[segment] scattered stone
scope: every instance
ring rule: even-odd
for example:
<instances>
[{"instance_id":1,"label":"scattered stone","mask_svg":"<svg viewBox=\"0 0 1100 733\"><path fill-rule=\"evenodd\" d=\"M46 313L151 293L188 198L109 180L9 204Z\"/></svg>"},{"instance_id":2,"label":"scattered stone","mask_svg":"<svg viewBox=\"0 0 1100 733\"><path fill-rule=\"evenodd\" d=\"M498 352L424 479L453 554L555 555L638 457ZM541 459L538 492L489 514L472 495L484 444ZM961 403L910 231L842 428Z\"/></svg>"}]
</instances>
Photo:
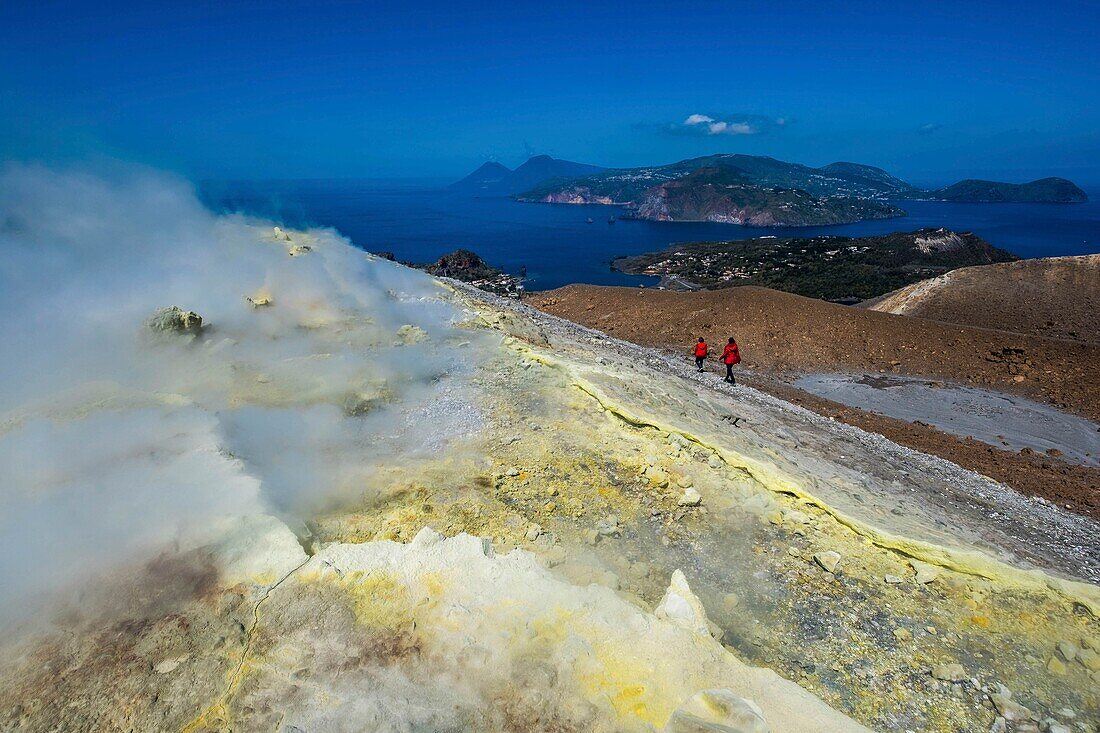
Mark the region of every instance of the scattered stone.
<instances>
[{"instance_id":1,"label":"scattered stone","mask_svg":"<svg viewBox=\"0 0 1100 733\"><path fill-rule=\"evenodd\" d=\"M1003 685L998 685L998 692L991 694L990 698L1000 716L1010 722L1028 720L1033 716L1032 711L1020 704L1012 700L1012 693Z\"/></svg>"},{"instance_id":2,"label":"scattered stone","mask_svg":"<svg viewBox=\"0 0 1100 733\"><path fill-rule=\"evenodd\" d=\"M292 244L287 250L289 255L292 257L303 255L311 251L311 246L300 244Z\"/></svg>"},{"instance_id":3,"label":"scattered stone","mask_svg":"<svg viewBox=\"0 0 1100 733\"><path fill-rule=\"evenodd\" d=\"M701 505L702 501L702 497L696 489L689 487L683 493L678 502L678 506L693 507Z\"/></svg>"},{"instance_id":4,"label":"scattered stone","mask_svg":"<svg viewBox=\"0 0 1100 733\"><path fill-rule=\"evenodd\" d=\"M203 327L203 318L193 311L185 311L176 306L172 306L159 309L145 322L148 328L159 333L169 334L196 335L200 333Z\"/></svg>"},{"instance_id":5,"label":"scattered stone","mask_svg":"<svg viewBox=\"0 0 1100 733\"><path fill-rule=\"evenodd\" d=\"M957 682L966 678L966 672L962 665L957 663L948 663L934 666L931 670L932 677L942 681Z\"/></svg>"},{"instance_id":6,"label":"scattered stone","mask_svg":"<svg viewBox=\"0 0 1100 733\"><path fill-rule=\"evenodd\" d=\"M532 524L528 529L526 533L526 539L531 542L536 541L542 534L542 528L537 524Z\"/></svg>"},{"instance_id":7,"label":"scattered stone","mask_svg":"<svg viewBox=\"0 0 1100 733\"><path fill-rule=\"evenodd\" d=\"M682 571L678 569L673 572L669 586L654 612L656 617L674 624L703 636L710 636L709 622L702 604L691 590Z\"/></svg>"},{"instance_id":8,"label":"scattered stone","mask_svg":"<svg viewBox=\"0 0 1100 733\"><path fill-rule=\"evenodd\" d=\"M900 576L889 574L884 575L884 582L888 584L899 584L903 582L903 580Z\"/></svg>"},{"instance_id":9,"label":"scattered stone","mask_svg":"<svg viewBox=\"0 0 1100 733\"><path fill-rule=\"evenodd\" d=\"M834 573L842 557L838 552L830 550L814 553L813 558L816 563L829 573Z\"/></svg>"},{"instance_id":10,"label":"scattered stone","mask_svg":"<svg viewBox=\"0 0 1100 733\"><path fill-rule=\"evenodd\" d=\"M276 225L273 229L273 234L275 239L282 241L290 241L289 233L286 232Z\"/></svg>"},{"instance_id":11,"label":"scattered stone","mask_svg":"<svg viewBox=\"0 0 1100 733\"><path fill-rule=\"evenodd\" d=\"M751 701L738 697L728 690L722 689L711 689L697 693L671 715L663 730L667 733L769 733L770 729L760 708Z\"/></svg>"},{"instance_id":12,"label":"scattered stone","mask_svg":"<svg viewBox=\"0 0 1100 733\"><path fill-rule=\"evenodd\" d=\"M801 551L798 547L790 546L788 549L788 554L793 557L800 558L801 556Z\"/></svg>"},{"instance_id":13,"label":"scattered stone","mask_svg":"<svg viewBox=\"0 0 1100 733\"><path fill-rule=\"evenodd\" d=\"M547 512L551 512L555 511L557 507L556 503L552 501L547 501L544 505L543 509Z\"/></svg>"},{"instance_id":14,"label":"scattered stone","mask_svg":"<svg viewBox=\"0 0 1100 733\"><path fill-rule=\"evenodd\" d=\"M711 455L708 461L708 466L713 469L720 469L723 465L723 461L719 457L715 455Z\"/></svg>"},{"instance_id":15,"label":"scattered stone","mask_svg":"<svg viewBox=\"0 0 1100 733\"><path fill-rule=\"evenodd\" d=\"M909 561L911 566L916 573L914 581L919 584L925 584L930 583L936 579L939 575L939 569L935 566L914 559Z\"/></svg>"},{"instance_id":16,"label":"scattered stone","mask_svg":"<svg viewBox=\"0 0 1100 733\"><path fill-rule=\"evenodd\" d=\"M723 598L723 608L728 611L731 611L739 605L739 596L733 592L729 592Z\"/></svg>"},{"instance_id":17,"label":"scattered stone","mask_svg":"<svg viewBox=\"0 0 1100 733\"><path fill-rule=\"evenodd\" d=\"M1079 650L1077 645L1069 641L1063 640L1057 643L1056 646L1057 651L1066 662L1073 662L1077 655Z\"/></svg>"},{"instance_id":18,"label":"scattered stone","mask_svg":"<svg viewBox=\"0 0 1100 733\"><path fill-rule=\"evenodd\" d=\"M589 529L584 532L584 537L587 544L595 546L602 540L602 536L596 529Z\"/></svg>"},{"instance_id":19,"label":"scattered stone","mask_svg":"<svg viewBox=\"0 0 1100 733\"><path fill-rule=\"evenodd\" d=\"M989 733L1007 733L1007 722L1004 717L998 716L991 727Z\"/></svg>"},{"instance_id":20,"label":"scattered stone","mask_svg":"<svg viewBox=\"0 0 1100 733\"><path fill-rule=\"evenodd\" d=\"M924 627L926 632L931 635L936 635L937 631L936 627L930 625L925 627Z\"/></svg>"},{"instance_id":21,"label":"scattered stone","mask_svg":"<svg viewBox=\"0 0 1100 733\"><path fill-rule=\"evenodd\" d=\"M677 485L681 488L690 488L693 484L692 479L688 476L682 476L677 480Z\"/></svg>"},{"instance_id":22,"label":"scattered stone","mask_svg":"<svg viewBox=\"0 0 1100 733\"><path fill-rule=\"evenodd\" d=\"M1065 662L1064 662L1056 656L1051 656L1046 665L1046 670L1052 674L1061 676L1067 674L1067 668Z\"/></svg>"},{"instance_id":23,"label":"scattered stone","mask_svg":"<svg viewBox=\"0 0 1100 733\"><path fill-rule=\"evenodd\" d=\"M1093 650L1086 648L1082 648L1077 651L1076 660L1083 666L1092 671L1096 671L1100 670L1100 654Z\"/></svg>"},{"instance_id":24,"label":"scattered stone","mask_svg":"<svg viewBox=\"0 0 1100 733\"><path fill-rule=\"evenodd\" d=\"M520 471L515 468L510 468L506 473L507 476L512 477L516 477L520 475Z\"/></svg>"},{"instance_id":25,"label":"scattered stone","mask_svg":"<svg viewBox=\"0 0 1100 733\"><path fill-rule=\"evenodd\" d=\"M546 493L548 496L553 497L557 496L559 494L559 490L555 487L551 486L551 487L547 488Z\"/></svg>"},{"instance_id":26,"label":"scattered stone","mask_svg":"<svg viewBox=\"0 0 1100 733\"><path fill-rule=\"evenodd\" d=\"M784 519L782 514L779 510L775 510L768 513L765 517L769 523L778 526L782 526Z\"/></svg>"},{"instance_id":27,"label":"scattered stone","mask_svg":"<svg viewBox=\"0 0 1100 733\"><path fill-rule=\"evenodd\" d=\"M621 536L621 527L616 516L610 516L605 519L599 521L596 525L596 532L603 537L617 537Z\"/></svg>"},{"instance_id":28,"label":"scattered stone","mask_svg":"<svg viewBox=\"0 0 1100 733\"><path fill-rule=\"evenodd\" d=\"M651 485L660 488L667 487L669 483L667 475L659 469L652 467L646 469L645 474Z\"/></svg>"},{"instance_id":29,"label":"scattered stone","mask_svg":"<svg viewBox=\"0 0 1100 733\"><path fill-rule=\"evenodd\" d=\"M246 297L248 303L255 308L270 306L273 302L271 296L265 293L257 293Z\"/></svg>"},{"instance_id":30,"label":"scattered stone","mask_svg":"<svg viewBox=\"0 0 1100 733\"><path fill-rule=\"evenodd\" d=\"M913 634L908 629L902 628L895 628L893 631L893 635L898 642L908 642L913 640Z\"/></svg>"},{"instance_id":31,"label":"scattered stone","mask_svg":"<svg viewBox=\"0 0 1100 733\"><path fill-rule=\"evenodd\" d=\"M428 334L424 329L418 326L409 324L405 324L400 327L397 332L397 343L394 345L409 345L422 342L428 339Z\"/></svg>"},{"instance_id":32,"label":"scattered stone","mask_svg":"<svg viewBox=\"0 0 1100 733\"><path fill-rule=\"evenodd\" d=\"M785 520L795 524L808 524L810 521L810 517L806 514L797 510L784 510L783 515Z\"/></svg>"}]
</instances>

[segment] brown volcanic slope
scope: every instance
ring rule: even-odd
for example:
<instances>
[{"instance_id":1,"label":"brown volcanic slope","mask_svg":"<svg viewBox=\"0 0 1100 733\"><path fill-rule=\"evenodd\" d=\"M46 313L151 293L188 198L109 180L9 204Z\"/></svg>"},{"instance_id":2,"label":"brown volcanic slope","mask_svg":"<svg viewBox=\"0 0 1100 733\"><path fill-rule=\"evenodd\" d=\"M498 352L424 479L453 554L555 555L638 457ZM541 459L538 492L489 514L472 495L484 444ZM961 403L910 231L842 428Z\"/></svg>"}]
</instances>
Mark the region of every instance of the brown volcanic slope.
<instances>
[{"instance_id":1,"label":"brown volcanic slope","mask_svg":"<svg viewBox=\"0 0 1100 733\"><path fill-rule=\"evenodd\" d=\"M1074 257L1045 258L963 268L901 289L861 304L873 310L980 327L1100 343L1100 254Z\"/></svg>"},{"instance_id":2,"label":"brown volcanic slope","mask_svg":"<svg viewBox=\"0 0 1100 733\"><path fill-rule=\"evenodd\" d=\"M529 302L539 308L630 341L656 347L687 350L700 334L719 347L731 334L739 340L746 366L779 373L802 372L887 371L990 387L1034 398L1100 420L1100 345L1003 332L864 310L758 287L739 287L715 291L673 292L647 289L573 285L531 296Z\"/></svg>"},{"instance_id":3,"label":"brown volcanic slope","mask_svg":"<svg viewBox=\"0 0 1100 733\"><path fill-rule=\"evenodd\" d=\"M699 334L719 348L729 335L737 336L747 367L761 371L747 380L754 386L823 414L880 434L903 445L938 456L998 480L1026 494L1044 497L1081 513L1100 518L1100 469L1072 465L1045 455L996 449L972 439L962 440L922 423L909 423L834 403L803 392L766 375L805 372L884 372L931 377L1002 390L1044 401L1096 420L1100 418L1100 344L1069 341L957 325L848 307L764 288L739 287L714 291L681 292L576 285L531 295L526 302L545 311L642 345L679 350L685 354Z\"/></svg>"}]
</instances>

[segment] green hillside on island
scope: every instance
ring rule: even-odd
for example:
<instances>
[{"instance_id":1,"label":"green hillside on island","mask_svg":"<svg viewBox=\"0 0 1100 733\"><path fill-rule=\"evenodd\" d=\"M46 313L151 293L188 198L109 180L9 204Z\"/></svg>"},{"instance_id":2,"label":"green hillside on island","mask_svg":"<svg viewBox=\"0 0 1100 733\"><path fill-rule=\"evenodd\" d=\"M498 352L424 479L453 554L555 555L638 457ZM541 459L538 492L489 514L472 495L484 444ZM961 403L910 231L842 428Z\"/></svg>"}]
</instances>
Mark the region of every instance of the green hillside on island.
<instances>
[{"instance_id":1,"label":"green hillside on island","mask_svg":"<svg viewBox=\"0 0 1100 733\"><path fill-rule=\"evenodd\" d=\"M995 247L973 233L958 233L945 229L922 229L917 231L858 238L830 236L775 238L769 237L732 241L681 243L658 252L618 258L612 261L612 268L627 273L663 276L663 286L673 289L713 289L744 285L756 285L832 301L856 301L871 298L960 267L1018 260L1015 255Z\"/></svg>"},{"instance_id":2,"label":"green hillside on island","mask_svg":"<svg viewBox=\"0 0 1100 733\"><path fill-rule=\"evenodd\" d=\"M510 195L519 201L536 203L617 205L625 208L624 217L656 221L705 221L753 226L806 226L839 224L907 215L895 202L918 199L958 202L1016 202L1069 203L1087 200L1087 195L1073 183L1063 178L1046 178L1022 184L969 179L935 191L916 187L882 169L873 166L844 161L816 167L782 161L771 157L739 154L719 154L687 159L666 165L625 168L604 168L537 155L513 171L491 162L449 187L452 192L471 195Z\"/></svg>"},{"instance_id":3,"label":"green hillside on island","mask_svg":"<svg viewBox=\"0 0 1100 733\"><path fill-rule=\"evenodd\" d=\"M1057 177L1049 177L1021 184L1016 184L974 179L967 179L934 192L931 197L940 200L964 203L990 203L994 202L1017 203L1080 203L1088 200L1087 194L1070 180Z\"/></svg>"}]
</instances>

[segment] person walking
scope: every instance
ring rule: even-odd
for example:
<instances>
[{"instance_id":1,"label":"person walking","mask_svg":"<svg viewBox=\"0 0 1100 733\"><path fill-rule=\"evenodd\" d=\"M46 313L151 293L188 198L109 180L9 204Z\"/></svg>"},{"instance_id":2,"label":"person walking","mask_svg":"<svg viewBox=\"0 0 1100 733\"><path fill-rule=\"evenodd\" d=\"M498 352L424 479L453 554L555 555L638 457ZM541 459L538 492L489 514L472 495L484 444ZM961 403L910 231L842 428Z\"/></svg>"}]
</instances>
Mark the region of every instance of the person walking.
<instances>
[{"instance_id":1,"label":"person walking","mask_svg":"<svg viewBox=\"0 0 1100 733\"><path fill-rule=\"evenodd\" d=\"M703 337L699 337L698 341L694 348L694 352L696 367L698 372L704 372L704 363L708 353L708 346Z\"/></svg>"},{"instance_id":2,"label":"person walking","mask_svg":"<svg viewBox=\"0 0 1100 733\"><path fill-rule=\"evenodd\" d=\"M730 337L728 343L724 348L721 360L726 366L726 375L724 381L731 384L736 384L733 374L733 365L741 363L741 358L738 345L734 338Z\"/></svg>"}]
</instances>

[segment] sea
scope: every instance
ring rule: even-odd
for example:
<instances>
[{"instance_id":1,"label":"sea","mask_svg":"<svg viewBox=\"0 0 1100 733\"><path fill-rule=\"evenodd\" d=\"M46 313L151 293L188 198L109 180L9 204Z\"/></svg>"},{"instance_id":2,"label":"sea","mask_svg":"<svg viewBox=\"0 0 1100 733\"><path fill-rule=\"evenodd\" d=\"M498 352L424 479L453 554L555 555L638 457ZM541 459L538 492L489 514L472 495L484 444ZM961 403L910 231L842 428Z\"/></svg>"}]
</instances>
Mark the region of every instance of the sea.
<instances>
[{"instance_id":1,"label":"sea","mask_svg":"<svg viewBox=\"0 0 1100 733\"><path fill-rule=\"evenodd\" d=\"M197 186L203 202L214 210L270 218L292 228L331 227L365 250L392 252L398 260L424 264L458 248L471 249L492 265L514 274L525 268L527 290L547 290L573 283L631 286L656 284L657 278L621 274L609 268L613 257L654 251L678 242L728 240L767 236L803 236L823 234L862 236L935 227L974 232L991 243L1024 258L1100 253L1100 190L1088 190L1090 202L1079 204L964 204L928 201L895 202L909 214L905 217L824 227L760 228L714 223L641 221L621 218L622 208L596 205L561 205L522 203L501 197L467 197L448 192L444 180L339 179L282 181L204 181Z\"/></svg>"}]
</instances>

